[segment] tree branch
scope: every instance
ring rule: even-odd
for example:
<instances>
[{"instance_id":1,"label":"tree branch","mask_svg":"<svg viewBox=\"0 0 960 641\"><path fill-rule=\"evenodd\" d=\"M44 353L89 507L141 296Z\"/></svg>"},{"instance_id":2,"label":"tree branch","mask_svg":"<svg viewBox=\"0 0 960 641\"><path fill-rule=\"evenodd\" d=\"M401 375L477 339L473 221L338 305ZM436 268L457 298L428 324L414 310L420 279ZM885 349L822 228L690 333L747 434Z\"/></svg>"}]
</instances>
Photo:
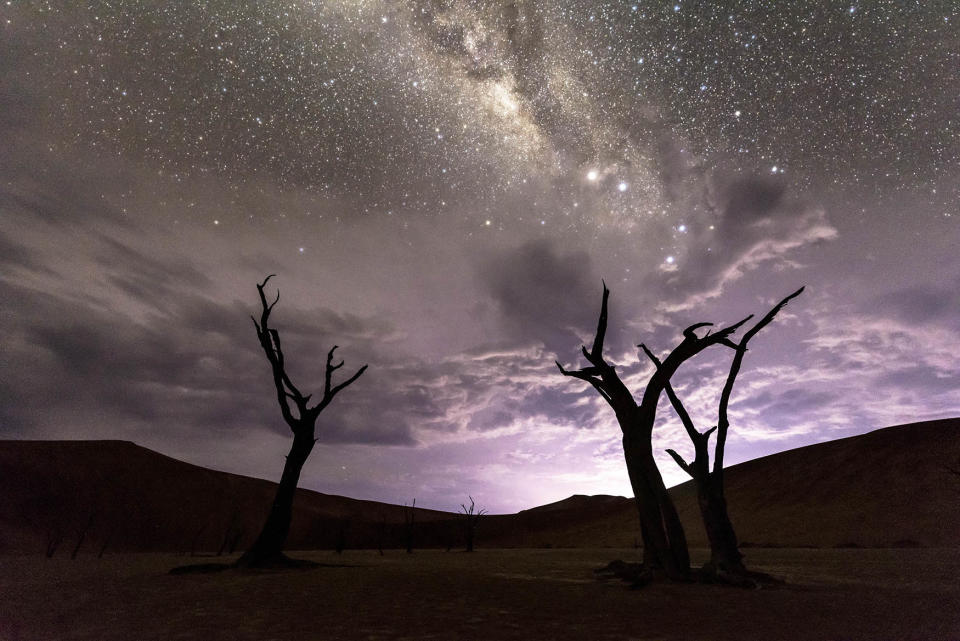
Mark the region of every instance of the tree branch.
<instances>
[{"instance_id":1,"label":"tree branch","mask_svg":"<svg viewBox=\"0 0 960 641\"><path fill-rule=\"evenodd\" d=\"M269 318L273 308L280 299L279 289L273 303L268 303L265 291L265 287L274 274L266 276L263 282L256 284L261 305L261 312L259 324L255 317L251 316L261 346L271 366L278 401L284 419L295 435L301 430L307 428L312 439L315 420L319 414L333 399L337 393L357 380L367 368L366 364L347 380L336 386L332 386L332 373L343 366L343 362L336 364L331 363L336 346L328 352L325 371L324 394L320 402L312 408L307 406L312 394L304 395L293 382L285 370L285 361L279 332L269 326ZM294 402L299 415L294 417L289 401Z\"/></svg>"},{"instance_id":2,"label":"tree branch","mask_svg":"<svg viewBox=\"0 0 960 641\"><path fill-rule=\"evenodd\" d=\"M630 392L617 374L614 366L605 361L602 354L607 326L609 290L603 281L603 293L600 313L598 318L597 329L591 349L588 350L586 346L581 347L582 354L591 366L578 370L565 370L558 360L556 363L561 374L588 382L615 411L620 416L635 410L636 403Z\"/></svg>"},{"instance_id":3,"label":"tree branch","mask_svg":"<svg viewBox=\"0 0 960 641\"><path fill-rule=\"evenodd\" d=\"M584 347L584 355L593 362L591 356L595 356L602 361L602 354L608 315L608 306L609 290L602 279L603 292L601 310L598 320L598 325L591 352L589 355Z\"/></svg>"},{"instance_id":4,"label":"tree branch","mask_svg":"<svg viewBox=\"0 0 960 641\"><path fill-rule=\"evenodd\" d=\"M672 449L666 449L667 453L671 455L671 456L681 469L685 471L691 478L695 478L694 474L692 473L690 465L686 463L682 457L678 453Z\"/></svg>"},{"instance_id":5,"label":"tree branch","mask_svg":"<svg viewBox=\"0 0 960 641\"><path fill-rule=\"evenodd\" d=\"M665 382L665 390L670 401L673 407L681 421L688 435L696 446L697 439L700 435L696 428L689 414L673 389L669 379ZM662 364L658 357L649 350L646 345L641 343L639 346L653 363L657 369L661 368Z\"/></svg>"},{"instance_id":6,"label":"tree branch","mask_svg":"<svg viewBox=\"0 0 960 641\"><path fill-rule=\"evenodd\" d=\"M744 356L747 350L747 343L761 330L774 320L775 316L794 298L798 296L804 291L806 287L801 287L783 299L778 303L759 321L744 334L739 343L732 343L735 352L726 381L721 393L718 411L717 441L715 449L713 470L715 475L722 476L726 437L729 429L728 408L733 387L740 370Z\"/></svg>"}]
</instances>

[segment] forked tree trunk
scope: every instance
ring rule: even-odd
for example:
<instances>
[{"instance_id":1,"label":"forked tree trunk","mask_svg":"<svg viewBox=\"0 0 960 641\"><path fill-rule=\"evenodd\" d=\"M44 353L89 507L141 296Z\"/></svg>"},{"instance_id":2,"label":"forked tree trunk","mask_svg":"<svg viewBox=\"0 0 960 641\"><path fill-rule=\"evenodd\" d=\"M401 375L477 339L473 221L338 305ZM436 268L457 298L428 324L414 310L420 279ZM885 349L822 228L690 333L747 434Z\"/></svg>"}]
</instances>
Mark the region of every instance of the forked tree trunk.
<instances>
[{"instance_id":1,"label":"forked tree trunk","mask_svg":"<svg viewBox=\"0 0 960 641\"><path fill-rule=\"evenodd\" d=\"M665 572L669 578L680 579L689 573L689 555L685 534L672 500L669 495L652 455L652 448L644 441L634 445L628 435L624 435L623 442L625 461L641 523L641 531L644 543L643 560L647 570Z\"/></svg>"},{"instance_id":2,"label":"forked tree trunk","mask_svg":"<svg viewBox=\"0 0 960 641\"><path fill-rule=\"evenodd\" d=\"M708 347L723 342L748 319L699 338L695 331L711 323L698 323L683 330L683 339L653 373L644 390L642 400L638 404L611 364L603 358L603 348L607 324L609 291L604 284L602 302L597 329L592 348L582 347L581 352L590 365L580 370L567 371L558 361L557 366L562 374L588 382L613 409L623 434L624 456L640 519L644 548L644 564L647 575L662 572L673 580L686 580L690 571L689 553L683 527L653 456L652 437L659 398L680 365Z\"/></svg>"},{"instance_id":3,"label":"forked tree trunk","mask_svg":"<svg viewBox=\"0 0 960 641\"><path fill-rule=\"evenodd\" d=\"M295 436L291 449L287 457L277 491L264 525L259 535L250 548L240 558L236 564L243 566L263 566L282 561L284 557L282 551L289 533L293 510L293 503L302 469L314 446L314 440Z\"/></svg>"},{"instance_id":4,"label":"forked tree trunk","mask_svg":"<svg viewBox=\"0 0 960 641\"><path fill-rule=\"evenodd\" d=\"M734 355L726 381L720 395L717 425L702 433L695 426L689 414L667 378L664 389L694 446L695 457L689 464L673 449L666 450L684 471L688 473L695 483L702 522L711 548L711 561L704 569L714 577L724 581L747 585L771 578L760 573L749 572L743 563L736 534L728 513L724 490L724 449L729 427L728 408L732 391L750 340L762 329L769 324L786 304L804 291L802 287L775 305L756 325L747 330L739 342L724 338L722 344L734 350ZM665 370L667 361L662 362L644 345L639 345L660 372ZM710 469L709 439L714 430L718 433L712 473Z\"/></svg>"}]
</instances>

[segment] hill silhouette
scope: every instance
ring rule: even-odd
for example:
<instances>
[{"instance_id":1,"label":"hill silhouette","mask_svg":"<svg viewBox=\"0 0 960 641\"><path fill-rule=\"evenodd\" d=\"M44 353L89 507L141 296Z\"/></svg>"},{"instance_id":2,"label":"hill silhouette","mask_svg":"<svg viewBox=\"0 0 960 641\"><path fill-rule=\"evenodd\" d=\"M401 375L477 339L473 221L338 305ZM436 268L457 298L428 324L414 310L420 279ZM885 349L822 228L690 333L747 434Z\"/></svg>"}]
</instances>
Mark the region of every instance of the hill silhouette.
<instances>
[{"instance_id":1,"label":"hill silhouette","mask_svg":"<svg viewBox=\"0 0 960 641\"><path fill-rule=\"evenodd\" d=\"M201 468L124 441L0 441L0 484L5 498L0 504L0 553L42 553L49 540L62 539L61 549L73 548L85 529L83 552L95 552L104 546L111 551L163 551L205 554L243 549L257 533L275 492L274 482ZM883 547L892 546L960 546L960 481L944 468L960 451L960 418L888 427L858 436L802 447L729 467L726 476L730 513L743 546ZM631 498L575 495L564 500L512 514L484 516L477 531L478 547L630 547L639 539L639 521ZM404 507L298 489L288 549L333 548L340 538L351 548L399 548L404 544ZM456 547L462 544L463 530L456 514L417 508L416 547ZM706 546L691 482L671 489L692 546Z\"/></svg>"}]
</instances>

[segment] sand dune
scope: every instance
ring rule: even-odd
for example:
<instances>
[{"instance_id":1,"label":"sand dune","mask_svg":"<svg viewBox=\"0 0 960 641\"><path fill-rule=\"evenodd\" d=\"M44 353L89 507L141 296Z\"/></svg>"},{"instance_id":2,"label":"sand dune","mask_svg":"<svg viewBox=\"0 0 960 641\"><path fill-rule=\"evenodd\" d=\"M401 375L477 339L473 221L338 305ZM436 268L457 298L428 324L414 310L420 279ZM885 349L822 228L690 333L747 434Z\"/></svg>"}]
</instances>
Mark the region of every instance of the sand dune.
<instances>
[{"instance_id":1,"label":"sand dune","mask_svg":"<svg viewBox=\"0 0 960 641\"><path fill-rule=\"evenodd\" d=\"M126 441L0 441L0 482L5 498L0 504L0 553L42 553L48 541L62 538L57 555L69 554L84 530L83 554L106 550L212 553L234 546L241 549L255 535L273 496L273 482L210 470L178 461ZM731 516L745 546L881 547L890 546L960 546L960 479L943 468L960 453L960 418L889 427L855 437L795 449L730 467L726 475ZM630 547L639 539L639 525L631 498L579 495L511 515L485 516L478 532L478 545L492 547ZM290 549L331 548L340 537L348 547L400 547L404 540L403 507L301 490L297 497L289 544ZM417 509L416 545L422 547L460 546L463 531L455 514ZM690 483L672 489L692 546L706 545Z\"/></svg>"}]
</instances>

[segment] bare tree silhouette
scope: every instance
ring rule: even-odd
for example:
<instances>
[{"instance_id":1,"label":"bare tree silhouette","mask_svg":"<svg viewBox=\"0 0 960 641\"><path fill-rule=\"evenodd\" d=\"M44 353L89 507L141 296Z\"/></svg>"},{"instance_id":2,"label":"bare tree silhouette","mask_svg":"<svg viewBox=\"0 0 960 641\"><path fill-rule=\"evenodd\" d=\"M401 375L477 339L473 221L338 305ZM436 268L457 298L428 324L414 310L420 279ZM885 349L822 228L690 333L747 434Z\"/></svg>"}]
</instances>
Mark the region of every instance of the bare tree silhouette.
<instances>
[{"instance_id":1,"label":"bare tree silhouette","mask_svg":"<svg viewBox=\"0 0 960 641\"><path fill-rule=\"evenodd\" d=\"M384 544L384 540L387 528L386 518L381 512L377 525L376 532L377 548L380 556L384 556L384 552L383 548Z\"/></svg>"},{"instance_id":2,"label":"bare tree silhouette","mask_svg":"<svg viewBox=\"0 0 960 641\"><path fill-rule=\"evenodd\" d=\"M236 549L244 533L244 527L240 518L239 508L235 506L233 512L226 528L219 547L215 556L220 556L225 553L232 554Z\"/></svg>"},{"instance_id":3,"label":"bare tree silhouette","mask_svg":"<svg viewBox=\"0 0 960 641\"><path fill-rule=\"evenodd\" d=\"M189 556L192 557L200 555L199 549L201 538L207 528L208 523L204 522L196 529L190 543Z\"/></svg>"},{"instance_id":4,"label":"bare tree silhouette","mask_svg":"<svg viewBox=\"0 0 960 641\"><path fill-rule=\"evenodd\" d=\"M75 529L76 537L76 543L70 554L70 559L75 560L86 538L88 531L93 526L96 515L96 510L91 510L86 520L81 522Z\"/></svg>"},{"instance_id":5,"label":"bare tree silhouette","mask_svg":"<svg viewBox=\"0 0 960 641\"><path fill-rule=\"evenodd\" d=\"M469 495L470 503L469 509L465 504L461 504L464 526L465 530L466 552L474 552L475 533L476 527L480 519L487 511L483 509L475 510L475 502Z\"/></svg>"},{"instance_id":6,"label":"bare tree silhouette","mask_svg":"<svg viewBox=\"0 0 960 641\"><path fill-rule=\"evenodd\" d=\"M48 559L53 557L60 544L62 543L64 536L59 526L52 526L45 532L45 557Z\"/></svg>"},{"instance_id":7,"label":"bare tree silhouette","mask_svg":"<svg viewBox=\"0 0 960 641\"><path fill-rule=\"evenodd\" d=\"M613 409L623 434L622 440L626 464L640 518L644 546L643 561L646 575L662 570L671 579L681 580L688 577L690 570L689 554L684 530L655 461L651 441L659 397L680 365L710 346L722 343L751 317L700 338L695 331L712 323L696 323L683 330L683 339L653 373L644 390L641 402L638 404L611 364L605 360L602 353L607 324L609 291L604 282L601 310L592 349L584 346L580 349L590 366L569 372L557 361L557 366L563 375L580 379L590 384Z\"/></svg>"},{"instance_id":8,"label":"bare tree silhouette","mask_svg":"<svg viewBox=\"0 0 960 641\"><path fill-rule=\"evenodd\" d=\"M412 505L408 506L404 503L404 510L403 514L404 518L404 531L406 552L409 554L413 552L414 538L415 508L415 497L412 501Z\"/></svg>"},{"instance_id":9,"label":"bare tree silhouette","mask_svg":"<svg viewBox=\"0 0 960 641\"><path fill-rule=\"evenodd\" d=\"M724 449L729 428L728 409L731 394L750 340L774 319L790 300L798 296L805 290L801 287L774 306L761 320L748 330L738 342L728 338L720 342L734 350L734 355L727 378L720 396L717 425L701 433L695 426L690 416L668 380L665 386L666 393L694 446L695 456L689 464L673 449L666 450L675 461L694 481L697 490L698 504L711 549L711 560L703 569L709 574L721 580L736 583L750 583L757 580L770 579L767 575L748 572L742 561L736 534L729 516L724 491L723 467ZM709 437L715 430L717 435L712 472L709 461ZM644 345L638 345L659 370L664 364Z\"/></svg>"},{"instance_id":10,"label":"bare tree silhouette","mask_svg":"<svg viewBox=\"0 0 960 641\"><path fill-rule=\"evenodd\" d=\"M343 553L347 543L346 536L347 529L349 528L350 522L348 519L339 519L335 539L335 553L339 555Z\"/></svg>"},{"instance_id":11,"label":"bare tree silhouette","mask_svg":"<svg viewBox=\"0 0 960 641\"><path fill-rule=\"evenodd\" d=\"M317 418L339 392L357 380L366 371L366 364L341 384L333 385L332 374L345 363L333 363L335 346L327 353L323 397L317 404L309 406L311 395L303 395L286 372L279 332L269 326L269 316L279 299L279 290L273 303L268 303L263 289L273 275L269 275L257 288L262 308L259 322L253 318L259 342L270 364L277 398L283 418L293 433L293 442L286 461L273 503L263 528L251 547L237 560L237 565L247 567L278 565L300 565L284 555L282 550L289 532L293 501L302 468L316 443L315 426Z\"/></svg>"}]
</instances>

